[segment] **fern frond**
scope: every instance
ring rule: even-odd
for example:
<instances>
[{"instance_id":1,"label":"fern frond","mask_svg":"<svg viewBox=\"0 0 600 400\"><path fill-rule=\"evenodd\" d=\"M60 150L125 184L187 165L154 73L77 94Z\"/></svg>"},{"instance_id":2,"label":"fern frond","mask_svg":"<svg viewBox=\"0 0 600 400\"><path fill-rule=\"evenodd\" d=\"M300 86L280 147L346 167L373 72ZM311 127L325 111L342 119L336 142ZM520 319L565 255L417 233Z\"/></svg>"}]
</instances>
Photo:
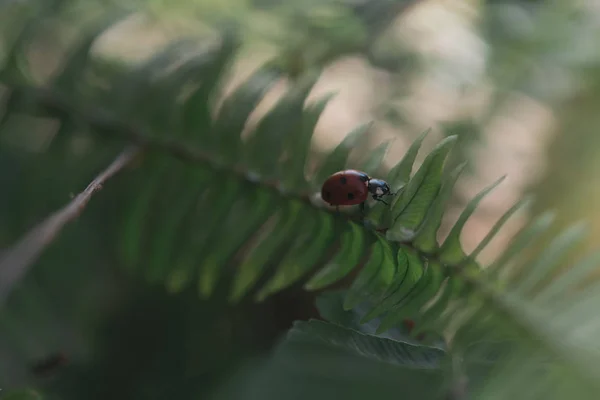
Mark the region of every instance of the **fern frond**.
<instances>
[{"instance_id":1,"label":"fern frond","mask_svg":"<svg viewBox=\"0 0 600 400\"><path fill-rule=\"evenodd\" d=\"M368 134L371 122L356 128L308 174L313 130L327 102L326 98L307 104L307 98L319 74L305 74L295 81L271 110L250 128L249 117L271 87L285 75L271 62L259 69L218 106L224 75L235 56L235 37L226 35L220 43L189 58L190 42L167 47L150 60L110 81L109 89L86 82L91 63L89 49L102 28L83 40L60 72L43 87L30 80L28 72L14 73L23 43L18 42L6 61L0 81L11 93L11 99L20 99L20 107L8 107L6 113L46 113L70 128L65 133L75 133L67 121L85 125L101 141L111 138L127 146L133 142L145 154L141 163L127 178L134 199L122 209L124 221L117 240L122 262L128 273L142 275L151 283L164 285L173 294L194 286L202 297L210 297L223 285L232 303L251 296L258 301L299 282L308 290L319 290L338 282L360 267L345 296L343 309L365 308L360 323L378 320L377 334L396 328L405 319L413 319L418 326L414 336L425 329L445 334L449 351L460 356L476 339L510 339L509 349L497 357L498 378L479 383L481 398L514 396L535 380L531 394L557 399L576 385L583 399L597 392L593 363L599 360L594 339L600 324L581 317L592 315L599 294L590 290L573 294L572 302L555 304L553 297L561 288L574 286L598 259L594 256L554 283L543 282L582 235L579 226L559 237L548 252L530 264L532 268L502 276L521 262L523 250L549 227L552 218L545 215L523 230L500 258L484 272L475 258L522 203L508 210L473 253L466 254L460 242L461 231L479 203L502 179L485 188L469 203L442 244L436 238L448 197L464 166L446 171L446 162L457 137L446 137L431 151L413 175L414 162L426 133L422 134L386 176L396 194L391 206L370 205L365 220L352 214L336 214L313 196L329 173L349 167L349 155ZM345 347L337 328L308 322L292 331L294 335L326 335L328 344ZM377 151L365 164L376 171L386 151ZM379 338L367 337L357 351L362 352ZM71 86L65 72L80 78L81 87ZM557 372L568 371L563 383L552 379ZM551 371L540 380L533 379L547 368Z\"/></svg>"}]
</instances>

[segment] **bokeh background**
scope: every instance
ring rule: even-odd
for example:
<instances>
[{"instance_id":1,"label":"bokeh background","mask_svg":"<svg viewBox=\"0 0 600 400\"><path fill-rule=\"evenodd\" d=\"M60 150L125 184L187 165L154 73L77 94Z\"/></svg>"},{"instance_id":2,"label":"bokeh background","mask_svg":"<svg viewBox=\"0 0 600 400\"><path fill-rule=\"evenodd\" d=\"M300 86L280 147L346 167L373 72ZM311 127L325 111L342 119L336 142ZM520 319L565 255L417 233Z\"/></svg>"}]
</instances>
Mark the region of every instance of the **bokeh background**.
<instances>
[{"instance_id":1,"label":"bokeh background","mask_svg":"<svg viewBox=\"0 0 600 400\"><path fill-rule=\"evenodd\" d=\"M445 226L449 227L470 198L505 173L508 178L484 200L467 226L463 238L465 250L472 250L504 212L524 195L533 195L536 201L508 224L480 257L485 266L502 251L516 230L534 216L552 208L559 211L554 233L583 218L589 223L592 232L585 247L594 248L600 234L600 120L600 4L595 0L339 0L149 0L145 1L75 1L59 23L39 23L48 33L32 42L30 52L39 81L56 68L73 37L74 26L84 22L85 18L115 5L139 10L105 33L93 51L96 55L130 63L142 62L171 41L191 35L196 38L211 37L217 24L234 24L243 32L244 44L227 85L232 89L264 62L276 56L292 76L319 66L325 69L310 98L336 93L318 124L313 148L315 158L334 147L355 125L375 121L370 139L354 151L352 158L360 160L384 142L393 141L386 157L386 166L394 166L414 139L431 127L417 162L445 135L459 134L459 152L450 162L469 161L468 169L457 184ZM195 393L202 399L220 393L230 375L249 360L262 359L294 321L316 315L312 296L292 288L263 303L228 307L217 301L201 301L192 293L174 296L125 276L116 265L111 233L121 216L111 212L121 201L118 178L92 201L87 211L42 257L13 295L1 317L0 362L0 387L40 385L67 398L128 398L174 398ZM98 170L93 144L81 136L58 142L44 120L6 122L0 133L0 247L8 247L35 222L68 201L64 193L78 193ZM70 363L48 378L31 375L31 364L58 351L67 354ZM16 2L0 2L0 34L10 37ZM272 106L289 82L281 81L255 111L255 120ZM69 156L57 156L48 149L66 148Z\"/></svg>"}]
</instances>

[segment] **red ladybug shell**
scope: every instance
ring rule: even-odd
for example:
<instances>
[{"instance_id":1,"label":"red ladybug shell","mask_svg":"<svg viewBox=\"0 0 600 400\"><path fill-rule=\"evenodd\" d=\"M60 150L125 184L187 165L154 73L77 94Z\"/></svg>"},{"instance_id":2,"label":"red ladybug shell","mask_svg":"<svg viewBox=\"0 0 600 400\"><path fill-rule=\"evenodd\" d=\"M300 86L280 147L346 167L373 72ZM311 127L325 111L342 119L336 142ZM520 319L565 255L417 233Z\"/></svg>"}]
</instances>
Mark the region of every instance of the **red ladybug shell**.
<instances>
[{"instance_id":1,"label":"red ladybug shell","mask_svg":"<svg viewBox=\"0 0 600 400\"><path fill-rule=\"evenodd\" d=\"M362 203L367 199L369 194L368 187L369 176L363 172L355 170L346 170L337 172L332 175L323 183L321 191L321 196L323 200L333 206L346 205L356 205Z\"/></svg>"}]
</instances>

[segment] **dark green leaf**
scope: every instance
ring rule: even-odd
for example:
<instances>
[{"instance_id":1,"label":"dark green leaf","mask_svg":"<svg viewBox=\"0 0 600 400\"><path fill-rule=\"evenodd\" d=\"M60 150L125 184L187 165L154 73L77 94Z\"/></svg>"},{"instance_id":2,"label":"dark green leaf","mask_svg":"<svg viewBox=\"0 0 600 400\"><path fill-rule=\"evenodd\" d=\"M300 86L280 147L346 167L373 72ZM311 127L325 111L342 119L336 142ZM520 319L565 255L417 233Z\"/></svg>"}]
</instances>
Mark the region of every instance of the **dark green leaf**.
<instances>
[{"instance_id":1,"label":"dark green leaf","mask_svg":"<svg viewBox=\"0 0 600 400\"><path fill-rule=\"evenodd\" d=\"M420 259L419 255L415 251L410 248L405 246L401 246L397 254L397 268L396 277L388 290L384 295L384 298L360 321L363 323L367 322L386 312L403 299L415 286L421 278L423 274L424 265Z\"/></svg>"},{"instance_id":2,"label":"dark green leaf","mask_svg":"<svg viewBox=\"0 0 600 400\"><path fill-rule=\"evenodd\" d=\"M277 272L275 274L257 294L256 298L260 301L264 300L268 295L275 293L287 287L305 275L322 258L325 251L332 243L335 237L334 232L333 216L329 214L324 215L314 216L310 217L315 222L310 229L305 227L306 233L304 237L299 237L293 247L279 264Z\"/></svg>"},{"instance_id":3,"label":"dark green leaf","mask_svg":"<svg viewBox=\"0 0 600 400\"><path fill-rule=\"evenodd\" d=\"M427 214L425 221L418 230L413 241L414 246L420 250L427 253L432 253L438 249L437 234L442 222L446 206L453 193L456 182L464 170L466 163L463 163L453 170L448 179L442 185L440 192L434 201L429 212Z\"/></svg>"},{"instance_id":4,"label":"dark green leaf","mask_svg":"<svg viewBox=\"0 0 600 400\"><path fill-rule=\"evenodd\" d=\"M187 220L187 226L184 230L184 238L177 252L178 256L173 263L167 282L170 291L179 291L189 284L195 275L195 271L202 266L200 261L209 238L212 234L221 224L223 219L228 215L231 205L237 198L240 191L240 182L235 179L224 179L219 176L212 176L211 183L206 186L208 188L189 214ZM212 291L216 278L208 283L201 270L199 285L200 294L206 296ZM208 206L212 207L210 213L206 212Z\"/></svg>"},{"instance_id":5,"label":"dark green leaf","mask_svg":"<svg viewBox=\"0 0 600 400\"><path fill-rule=\"evenodd\" d=\"M461 214L448 235L440 249L440 259L444 264L455 265L466 259L466 255L463 250L460 240L460 236L465 225L468 219L473 213L483 198L499 185L505 178L505 175L491 185L479 192L467 205Z\"/></svg>"},{"instance_id":6,"label":"dark green leaf","mask_svg":"<svg viewBox=\"0 0 600 400\"><path fill-rule=\"evenodd\" d=\"M357 143L364 139L374 123L370 122L359 126L347 134L340 144L325 158L313 180L314 185L320 187L325 180L332 174L345 169L348 158L351 151L355 147Z\"/></svg>"},{"instance_id":7,"label":"dark green leaf","mask_svg":"<svg viewBox=\"0 0 600 400\"><path fill-rule=\"evenodd\" d=\"M269 260L273 255L293 242L296 231L302 223L307 220L307 212L301 202L297 201L291 201L284 210L280 212L277 218L274 222L278 226L276 231L266 230L264 235L250 253L240 265L234 279L233 285L230 297L230 301L236 301L242 298L253 286L266 271L265 270L268 266Z\"/></svg>"},{"instance_id":8,"label":"dark green leaf","mask_svg":"<svg viewBox=\"0 0 600 400\"><path fill-rule=\"evenodd\" d=\"M286 151L288 155L283 161L281 169L286 172L282 180L282 185L287 188L303 189L306 184L306 161L310 152L311 140L317 124L321 115L329 101L333 98L333 94L329 94L312 104L307 106L303 113L300 134L293 136L289 136Z\"/></svg>"},{"instance_id":9,"label":"dark green leaf","mask_svg":"<svg viewBox=\"0 0 600 400\"><path fill-rule=\"evenodd\" d=\"M433 298L440 288L443 280L443 272L441 264L434 262L430 262L414 289L404 298L393 307L382 321L378 331L379 333L383 332L400 323L401 321L418 313L421 307Z\"/></svg>"},{"instance_id":10,"label":"dark green leaf","mask_svg":"<svg viewBox=\"0 0 600 400\"><path fill-rule=\"evenodd\" d=\"M352 308L365 300L369 300L372 295L379 297L393 282L396 272L396 262L395 252L391 245L381 235L377 234L376 241L371 248L371 253L367 262L351 286L348 293L343 307L348 310Z\"/></svg>"},{"instance_id":11,"label":"dark green leaf","mask_svg":"<svg viewBox=\"0 0 600 400\"><path fill-rule=\"evenodd\" d=\"M139 266L143 240L146 229L146 221L150 215L152 203L154 196L158 192L164 176L168 173L169 167L169 160L164 157L157 157L145 160L148 164L148 172L142 176L145 181L144 187L140 191L137 197L128 210L125 218L122 238L120 241L121 251L125 266L131 270Z\"/></svg>"},{"instance_id":12,"label":"dark green leaf","mask_svg":"<svg viewBox=\"0 0 600 400\"><path fill-rule=\"evenodd\" d=\"M241 144L241 135L251 114L269 90L275 85L282 75L281 69L271 64L267 64L256 71L243 83L239 86L225 99L218 112L214 126L214 134L218 149L228 161L238 162L240 158Z\"/></svg>"},{"instance_id":13,"label":"dark green leaf","mask_svg":"<svg viewBox=\"0 0 600 400\"><path fill-rule=\"evenodd\" d=\"M247 163L253 171L265 179L279 178L278 164L282 157L285 143L292 137L299 137L302 133L303 110L305 101L318 77L312 75L306 77L284 95L279 101L261 120L255 130L246 143Z\"/></svg>"},{"instance_id":14,"label":"dark green leaf","mask_svg":"<svg viewBox=\"0 0 600 400\"><path fill-rule=\"evenodd\" d=\"M41 393L34 389L19 389L15 390L11 390L1 396L3 400L43 400L44 398Z\"/></svg>"},{"instance_id":15,"label":"dark green leaf","mask_svg":"<svg viewBox=\"0 0 600 400\"><path fill-rule=\"evenodd\" d=\"M341 247L332 260L330 261L313 276L305 286L306 290L318 290L336 282L344 277L354 269L358 264L363 254L365 246L365 234L363 229L357 224L350 222L340 238Z\"/></svg>"},{"instance_id":16,"label":"dark green leaf","mask_svg":"<svg viewBox=\"0 0 600 400\"><path fill-rule=\"evenodd\" d=\"M175 170L175 176L179 175L183 177L181 184L175 186L171 193L167 207L162 214L156 216L160 221L159 226L161 227L154 233L149 250L151 255L148 264L148 272L155 271L160 271L170 264L170 260L175 256L174 250L178 239L178 234L181 230L185 222L185 218L190 214L201 195L208 174L206 170L181 166ZM166 190L164 186L160 190L162 191Z\"/></svg>"},{"instance_id":17,"label":"dark green leaf","mask_svg":"<svg viewBox=\"0 0 600 400\"><path fill-rule=\"evenodd\" d=\"M406 185L410 178L414 162L422 144L425 138L432 129L427 129L413 142L400 162L393 167L390 171L387 178L389 184L391 185L392 191L396 192Z\"/></svg>"},{"instance_id":18,"label":"dark green leaf","mask_svg":"<svg viewBox=\"0 0 600 400\"><path fill-rule=\"evenodd\" d=\"M318 321L310 321L306 322L298 321L288 334L287 341L320 341L328 345L345 349L363 357L408 368L429 369L436 369L440 367L440 362L445 353L438 349L418 346L365 334L351 330L329 323Z\"/></svg>"},{"instance_id":19,"label":"dark green leaf","mask_svg":"<svg viewBox=\"0 0 600 400\"><path fill-rule=\"evenodd\" d=\"M270 192L259 190L251 197L242 199L243 202L236 202L225 222L218 228L218 232L211 238L211 242L207 245L208 253L202 261L202 270L204 275L209 276L209 281L215 281L218 274L223 268L226 261L232 258L234 254L266 221L274 212L273 207L275 200ZM227 237L227 240L222 240L223 237Z\"/></svg>"}]
</instances>

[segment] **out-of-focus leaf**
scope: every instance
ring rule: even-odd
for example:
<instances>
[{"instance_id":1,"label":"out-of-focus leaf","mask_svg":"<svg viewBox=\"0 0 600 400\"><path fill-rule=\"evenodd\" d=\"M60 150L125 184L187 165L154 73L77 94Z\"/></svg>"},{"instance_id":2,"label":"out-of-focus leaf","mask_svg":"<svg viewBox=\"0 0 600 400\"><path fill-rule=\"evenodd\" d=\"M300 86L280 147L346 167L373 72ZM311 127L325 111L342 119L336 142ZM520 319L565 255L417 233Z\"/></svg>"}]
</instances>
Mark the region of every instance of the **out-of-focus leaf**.
<instances>
[{"instance_id":1,"label":"out-of-focus leaf","mask_svg":"<svg viewBox=\"0 0 600 400\"><path fill-rule=\"evenodd\" d=\"M282 71L277 67L270 64L267 64L256 71L229 96L225 99L218 112L214 126L214 134L218 150L230 161L236 162L240 159L241 145L240 138L249 117L259 103L270 89L275 85L282 75Z\"/></svg>"},{"instance_id":2,"label":"out-of-focus leaf","mask_svg":"<svg viewBox=\"0 0 600 400\"><path fill-rule=\"evenodd\" d=\"M268 235L261 240L240 265L239 272L235 275L230 296L230 301L237 301L245 295L265 272L270 257L284 247L290 244L300 221L306 220L307 216L302 203L293 200L276 218L280 218L276 223L280 224L277 234L275 235L269 230Z\"/></svg>"},{"instance_id":3,"label":"out-of-focus leaf","mask_svg":"<svg viewBox=\"0 0 600 400\"><path fill-rule=\"evenodd\" d=\"M365 244L366 240L364 231L356 224L351 222L348 227L342 234L340 240L340 248L331 261L330 261L312 277L304 287L308 290L317 290L336 282L352 271L358 264L364 252Z\"/></svg>"},{"instance_id":4,"label":"out-of-focus leaf","mask_svg":"<svg viewBox=\"0 0 600 400\"><path fill-rule=\"evenodd\" d=\"M461 245L460 236L467 221L483 198L499 185L505 178L505 175L491 185L481 191L468 203L451 230L440 249L440 260L446 264L455 265L463 261L466 257Z\"/></svg>"},{"instance_id":5,"label":"out-of-focus leaf","mask_svg":"<svg viewBox=\"0 0 600 400\"><path fill-rule=\"evenodd\" d=\"M411 145L400 162L391 169L388 175L388 183L391 185L392 191L396 192L402 188L409 180L413 167L414 162L424 140L430 131L430 128L421 134Z\"/></svg>"},{"instance_id":6,"label":"out-of-focus leaf","mask_svg":"<svg viewBox=\"0 0 600 400\"><path fill-rule=\"evenodd\" d=\"M263 300L269 295L283 289L303 276L322 258L325 251L332 243L335 240L333 218L330 214L321 216L311 216L315 223L312 225L312 229L306 229L306 234L303 240L299 239L293 247L279 264L278 268L275 274L257 294L258 301Z\"/></svg>"},{"instance_id":7,"label":"out-of-focus leaf","mask_svg":"<svg viewBox=\"0 0 600 400\"><path fill-rule=\"evenodd\" d=\"M281 159L285 144L289 137L299 137L302 133L303 111L305 101L318 77L311 75L303 79L283 96L278 102L261 120L251 136L245 144L245 152L248 158L247 162L251 169L266 179L279 178L278 164Z\"/></svg>"},{"instance_id":8,"label":"out-of-focus leaf","mask_svg":"<svg viewBox=\"0 0 600 400\"><path fill-rule=\"evenodd\" d=\"M345 169L348 157L351 151L366 135L371 128L373 123L370 122L359 126L347 134L340 144L325 158L314 178L314 184L319 187L332 174L341 170Z\"/></svg>"}]
</instances>

